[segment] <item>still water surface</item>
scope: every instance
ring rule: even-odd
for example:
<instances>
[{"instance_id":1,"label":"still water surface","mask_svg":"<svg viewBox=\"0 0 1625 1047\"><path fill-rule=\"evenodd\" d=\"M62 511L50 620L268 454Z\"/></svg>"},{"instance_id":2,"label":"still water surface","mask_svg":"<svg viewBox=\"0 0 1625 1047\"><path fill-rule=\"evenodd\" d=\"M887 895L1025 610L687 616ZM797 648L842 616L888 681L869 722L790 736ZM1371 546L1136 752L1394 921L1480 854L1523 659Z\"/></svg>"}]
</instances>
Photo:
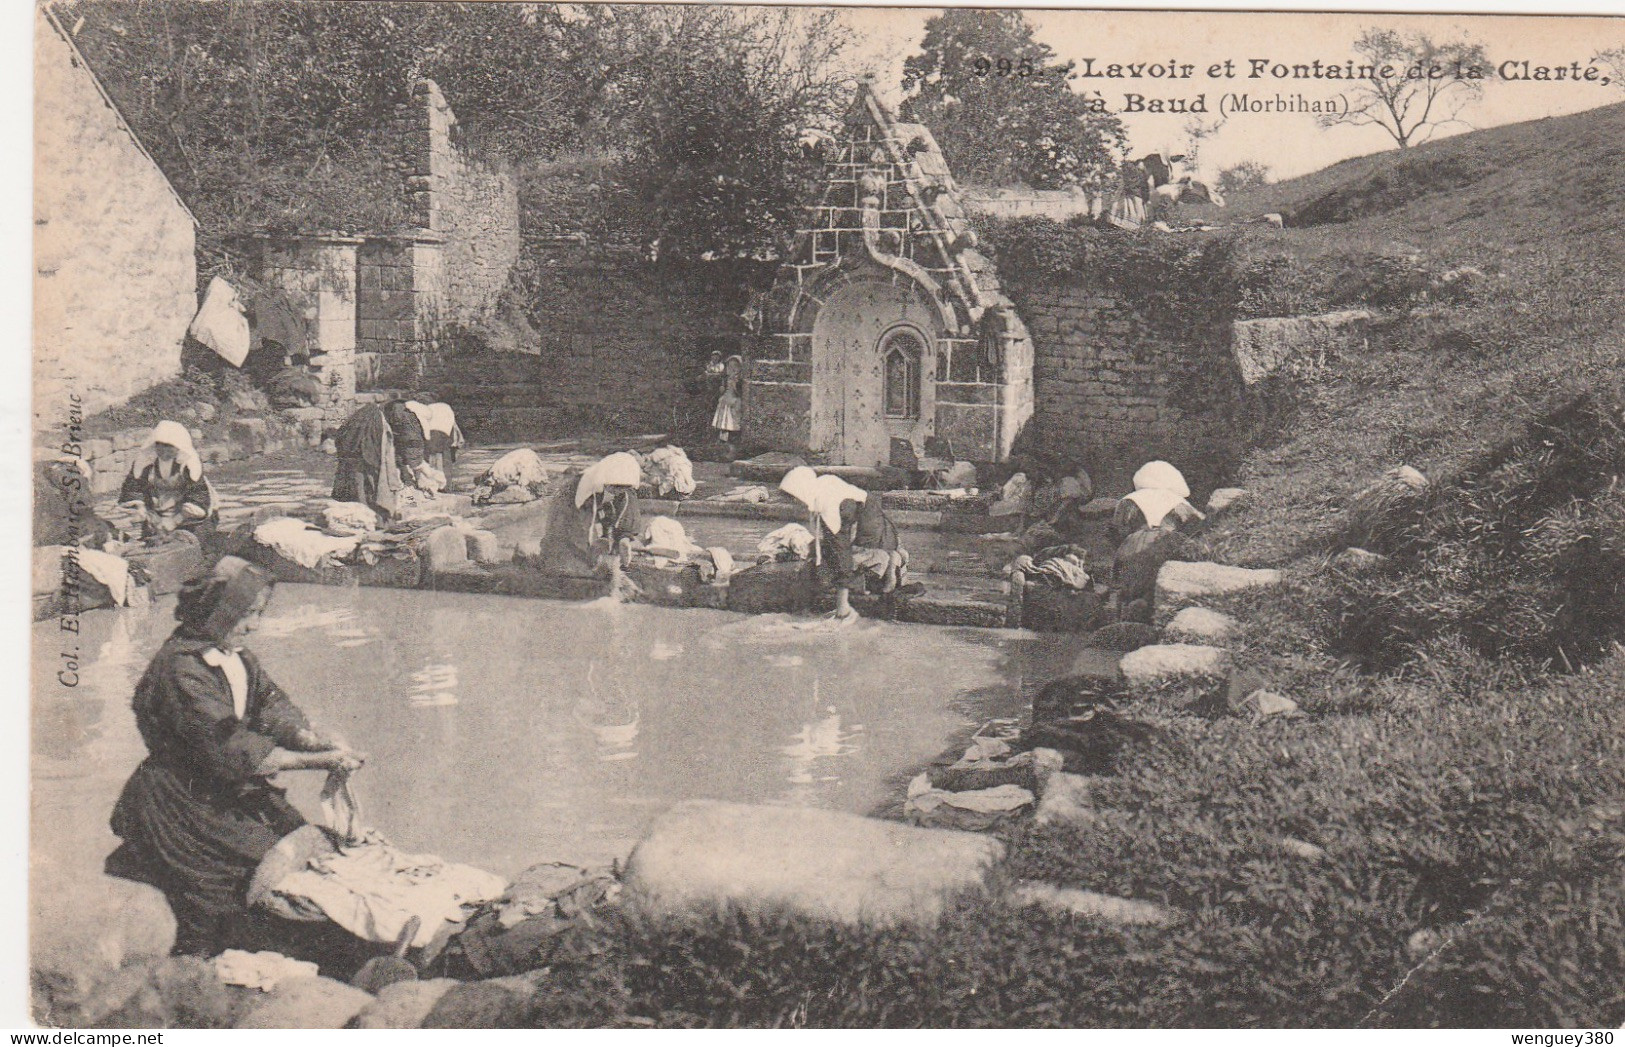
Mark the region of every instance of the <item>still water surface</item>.
<instances>
[{"instance_id":1,"label":"still water surface","mask_svg":"<svg viewBox=\"0 0 1625 1047\"><path fill-rule=\"evenodd\" d=\"M898 804L907 777L991 719L1018 716L1034 688L1067 671L1077 638L1002 631L938 628L864 621L845 628L781 616L749 617L720 612L391 590L282 585L251 645L272 676L318 722L371 755L355 786L365 820L401 846L511 874L540 859L600 863L623 858L655 817L681 799L704 798L877 813ZM149 609L87 614L79 638L59 633L53 621L35 626L32 798L36 873L88 871L115 845L105 821L121 784L144 754L128 704L135 682L174 625L170 598ZM294 802L314 816L319 774L289 775ZM78 647L78 684L70 689L56 679L63 649Z\"/></svg>"}]
</instances>

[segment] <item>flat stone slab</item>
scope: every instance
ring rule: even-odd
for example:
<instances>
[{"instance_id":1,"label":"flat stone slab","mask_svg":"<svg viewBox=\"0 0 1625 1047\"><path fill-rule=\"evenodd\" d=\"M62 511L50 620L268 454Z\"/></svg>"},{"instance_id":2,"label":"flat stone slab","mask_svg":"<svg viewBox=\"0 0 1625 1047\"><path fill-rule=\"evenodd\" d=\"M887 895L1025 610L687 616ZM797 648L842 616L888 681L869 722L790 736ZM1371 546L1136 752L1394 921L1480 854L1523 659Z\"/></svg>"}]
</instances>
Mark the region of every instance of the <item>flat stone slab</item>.
<instances>
[{"instance_id":1,"label":"flat stone slab","mask_svg":"<svg viewBox=\"0 0 1625 1047\"><path fill-rule=\"evenodd\" d=\"M308 977L282 982L264 996L235 1026L240 1029L342 1029L375 999L369 994L346 984L324 977Z\"/></svg>"},{"instance_id":2,"label":"flat stone slab","mask_svg":"<svg viewBox=\"0 0 1625 1047\"><path fill-rule=\"evenodd\" d=\"M35 931L30 944L31 973L36 987L44 992L52 1010L60 1014L81 1006L95 987L126 965L166 957L173 945L177 924L163 895L153 887L110 876L99 876L52 882L36 880L29 900L31 921Z\"/></svg>"},{"instance_id":3,"label":"flat stone slab","mask_svg":"<svg viewBox=\"0 0 1625 1047\"><path fill-rule=\"evenodd\" d=\"M1124 898L1083 890L1057 887L1034 881L1021 881L1012 889L1012 898L1020 905L1032 905L1120 925L1166 926L1178 921L1178 914L1168 908L1145 901Z\"/></svg>"},{"instance_id":4,"label":"flat stone slab","mask_svg":"<svg viewBox=\"0 0 1625 1047\"><path fill-rule=\"evenodd\" d=\"M1227 671L1229 663L1228 653L1221 648L1204 645L1176 643L1152 645L1140 648L1123 656L1120 667L1126 680L1131 687L1154 687L1186 679L1223 677Z\"/></svg>"},{"instance_id":5,"label":"flat stone slab","mask_svg":"<svg viewBox=\"0 0 1625 1047\"><path fill-rule=\"evenodd\" d=\"M355 1024L359 1029L408 1029L419 1028L441 998L451 989L461 983L452 979L443 978L429 980L396 982L380 990L375 1000L369 1003L358 1013Z\"/></svg>"},{"instance_id":6,"label":"flat stone slab","mask_svg":"<svg viewBox=\"0 0 1625 1047\"><path fill-rule=\"evenodd\" d=\"M1156 600L1158 605L1187 603L1192 600L1254 588L1279 584L1281 577L1279 571L1272 569L1251 569L1206 562L1194 562L1171 560L1164 563L1159 570L1156 581Z\"/></svg>"},{"instance_id":7,"label":"flat stone slab","mask_svg":"<svg viewBox=\"0 0 1625 1047\"><path fill-rule=\"evenodd\" d=\"M1230 616L1204 608L1192 606L1180 610L1170 622L1165 631L1167 639L1179 642L1214 643L1222 642L1234 636L1240 624Z\"/></svg>"},{"instance_id":8,"label":"flat stone slab","mask_svg":"<svg viewBox=\"0 0 1625 1047\"><path fill-rule=\"evenodd\" d=\"M995 839L959 831L920 828L848 814L816 809L693 801L678 805L659 819L629 857L625 880L630 898L655 911L670 914L706 914L734 906L751 913L791 912L848 925L930 924L941 916L950 898L961 892L985 890L987 875L1003 854L1003 845Z\"/></svg>"}]
</instances>

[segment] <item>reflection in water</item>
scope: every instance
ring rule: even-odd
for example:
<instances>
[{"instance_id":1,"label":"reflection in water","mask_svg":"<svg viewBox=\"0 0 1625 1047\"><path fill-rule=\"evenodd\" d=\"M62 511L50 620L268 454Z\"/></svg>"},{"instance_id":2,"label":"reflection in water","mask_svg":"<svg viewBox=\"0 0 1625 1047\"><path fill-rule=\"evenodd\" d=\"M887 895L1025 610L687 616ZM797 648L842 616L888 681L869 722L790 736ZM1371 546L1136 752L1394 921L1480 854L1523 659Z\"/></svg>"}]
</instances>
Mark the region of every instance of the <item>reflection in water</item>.
<instances>
[{"instance_id":1,"label":"reflection in water","mask_svg":"<svg viewBox=\"0 0 1625 1047\"><path fill-rule=\"evenodd\" d=\"M251 646L271 676L318 723L370 754L354 783L372 825L401 846L511 874L541 859L593 864L624 858L660 812L685 799L797 803L865 814L896 798L895 780L942 754L989 720L1021 712L1021 681L1064 676L1077 641L1063 637L899 625L868 620L838 631L801 629L794 618L597 603L580 604L460 594L284 584ZM98 612L85 616L83 684L69 691L51 679L60 641L54 622L35 627L35 754L33 800L38 824L83 814L78 838L85 862L99 863L111 845L105 821L120 787L144 754L128 708L135 681L173 626L171 599L146 612ZM289 793L307 815L315 815L318 782L313 775ZM71 768L83 777L59 782L50 776Z\"/></svg>"},{"instance_id":2,"label":"reflection in water","mask_svg":"<svg viewBox=\"0 0 1625 1047\"><path fill-rule=\"evenodd\" d=\"M455 691L458 685L457 667L453 664L432 663L412 675L414 689L407 699L408 703L415 707L436 707L457 705L459 701Z\"/></svg>"},{"instance_id":3,"label":"reflection in water","mask_svg":"<svg viewBox=\"0 0 1625 1047\"><path fill-rule=\"evenodd\" d=\"M318 630L335 641L335 647L352 648L369 644L377 634L377 629L358 624L358 615L352 607L321 607L274 599L257 629L254 642L262 642L267 639L282 639L307 630Z\"/></svg>"},{"instance_id":4,"label":"reflection in water","mask_svg":"<svg viewBox=\"0 0 1625 1047\"><path fill-rule=\"evenodd\" d=\"M587 693L576 703L576 718L593 734L597 748L597 760L611 762L633 759L638 755L634 747L642 720L637 701L629 695L613 672L604 690L600 690L597 679L598 665L596 661L589 661L586 676ZM656 642L656 649L668 649L672 646Z\"/></svg>"}]
</instances>

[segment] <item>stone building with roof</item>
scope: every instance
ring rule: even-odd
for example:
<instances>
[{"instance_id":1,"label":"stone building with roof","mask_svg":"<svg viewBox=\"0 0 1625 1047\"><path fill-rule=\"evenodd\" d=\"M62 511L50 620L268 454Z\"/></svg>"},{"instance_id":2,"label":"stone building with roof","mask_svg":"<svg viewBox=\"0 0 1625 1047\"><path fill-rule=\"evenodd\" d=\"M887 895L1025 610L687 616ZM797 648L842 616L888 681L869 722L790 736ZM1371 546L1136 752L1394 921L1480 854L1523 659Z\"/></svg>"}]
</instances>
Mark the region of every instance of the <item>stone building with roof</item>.
<instances>
[{"instance_id":1,"label":"stone building with roof","mask_svg":"<svg viewBox=\"0 0 1625 1047\"><path fill-rule=\"evenodd\" d=\"M70 33L48 5L36 11L34 218L34 322L35 420L42 427L64 424L70 402L76 413L90 414L123 401L179 373L184 336L196 309L195 217L136 135L84 58Z\"/></svg>"},{"instance_id":2,"label":"stone building with roof","mask_svg":"<svg viewBox=\"0 0 1625 1047\"><path fill-rule=\"evenodd\" d=\"M828 464L871 466L890 463L905 441L915 449L979 462L1004 459L1033 413L1033 345L1025 325L1001 287L993 263L979 251L958 186L928 128L903 122L863 83L841 131L826 156L823 190L762 304L751 347L745 398L746 436L754 446L806 454Z\"/></svg>"}]
</instances>

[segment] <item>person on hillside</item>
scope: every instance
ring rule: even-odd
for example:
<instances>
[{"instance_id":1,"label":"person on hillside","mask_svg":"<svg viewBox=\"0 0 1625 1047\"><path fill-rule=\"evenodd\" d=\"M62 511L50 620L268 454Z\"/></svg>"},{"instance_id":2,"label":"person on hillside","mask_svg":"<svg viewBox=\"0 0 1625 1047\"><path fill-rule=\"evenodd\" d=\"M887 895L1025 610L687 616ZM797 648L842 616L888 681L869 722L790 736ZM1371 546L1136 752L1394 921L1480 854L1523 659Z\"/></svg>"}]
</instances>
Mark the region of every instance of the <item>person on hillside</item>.
<instances>
[{"instance_id":1,"label":"person on hillside","mask_svg":"<svg viewBox=\"0 0 1625 1047\"><path fill-rule=\"evenodd\" d=\"M816 536L815 555L834 585L836 600L834 616L845 621L858 616L850 603L851 590L860 585L882 594L916 596L924 587L905 582L909 553L902 547L896 527L884 512L882 496L865 491L833 475L818 476L810 467L795 467L781 481L780 487L810 510L809 529Z\"/></svg>"},{"instance_id":2,"label":"person on hillside","mask_svg":"<svg viewBox=\"0 0 1625 1047\"><path fill-rule=\"evenodd\" d=\"M180 624L152 660L136 688L133 702L136 723L149 753L126 783L111 815L111 829L123 841L105 862L108 874L154 885L166 895L177 922L174 954L210 956L232 947L268 947L254 936L261 920L249 911L245 892L258 864L283 837L306 823L271 777L292 770L354 771L366 758L317 730L242 645L256 626L273 590L271 577L241 559L227 555L207 575L189 582L180 592L175 614Z\"/></svg>"},{"instance_id":3,"label":"person on hillside","mask_svg":"<svg viewBox=\"0 0 1625 1047\"><path fill-rule=\"evenodd\" d=\"M188 429L173 421L163 420L154 427L147 443L135 457L120 489L119 504L143 511L143 538L151 539L179 532L189 533L201 541L215 530L219 520L213 490L205 476L202 461L195 450Z\"/></svg>"},{"instance_id":4,"label":"person on hillside","mask_svg":"<svg viewBox=\"0 0 1625 1047\"><path fill-rule=\"evenodd\" d=\"M1166 461L1147 462L1133 476L1134 491L1119 501L1113 515L1112 526L1120 540L1143 528L1162 527L1187 533L1193 532L1206 517L1189 502L1190 490L1179 470Z\"/></svg>"}]
</instances>

